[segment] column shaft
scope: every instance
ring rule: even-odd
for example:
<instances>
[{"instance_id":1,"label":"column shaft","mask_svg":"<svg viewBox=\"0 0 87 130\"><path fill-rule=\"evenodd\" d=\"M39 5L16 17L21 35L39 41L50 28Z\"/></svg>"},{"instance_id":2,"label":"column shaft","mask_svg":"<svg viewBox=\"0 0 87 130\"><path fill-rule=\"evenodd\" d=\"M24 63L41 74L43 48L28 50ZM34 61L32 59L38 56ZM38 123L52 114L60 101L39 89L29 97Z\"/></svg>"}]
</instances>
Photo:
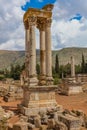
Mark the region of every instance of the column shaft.
<instances>
[{"instance_id":1,"label":"column shaft","mask_svg":"<svg viewBox=\"0 0 87 130\"><path fill-rule=\"evenodd\" d=\"M32 25L30 27L30 47L29 52L30 50L30 56L29 61L30 59L29 67L30 67L29 71L30 70L29 75L30 79L29 77L30 85L31 87L33 85L34 86L38 84L37 76L36 71L36 45L35 32L35 27L36 26Z\"/></svg>"},{"instance_id":2,"label":"column shaft","mask_svg":"<svg viewBox=\"0 0 87 130\"><path fill-rule=\"evenodd\" d=\"M51 45L51 27L50 26L46 26L46 30L45 34L46 38L46 74L47 78L46 76L47 80L47 84L53 84L52 80L53 82L52 73L52 58Z\"/></svg>"},{"instance_id":3,"label":"column shaft","mask_svg":"<svg viewBox=\"0 0 87 130\"><path fill-rule=\"evenodd\" d=\"M35 26L31 26L30 29L30 75L29 73L30 77L35 77L36 75L36 47L35 34Z\"/></svg>"},{"instance_id":4,"label":"column shaft","mask_svg":"<svg viewBox=\"0 0 87 130\"><path fill-rule=\"evenodd\" d=\"M75 68L74 57L72 55L71 60L71 77L75 77Z\"/></svg>"},{"instance_id":5,"label":"column shaft","mask_svg":"<svg viewBox=\"0 0 87 130\"><path fill-rule=\"evenodd\" d=\"M45 75L46 77L46 70L45 57L46 56L45 53L45 31L44 30L40 30L40 84L42 85L46 84L45 77L46 79Z\"/></svg>"},{"instance_id":6,"label":"column shaft","mask_svg":"<svg viewBox=\"0 0 87 130\"><path fill-rule=\"evenodd\" d=\"M29 70L30 72L29 67L30 69L29 64L29 36L30 30L28 29L26 29L25 34L25 43L26 41L25 46L25 48L26 52L25 50L26 60L25 65L26 71L26 75L28 79L29 77Z\"/></svg>"}]
</instances>

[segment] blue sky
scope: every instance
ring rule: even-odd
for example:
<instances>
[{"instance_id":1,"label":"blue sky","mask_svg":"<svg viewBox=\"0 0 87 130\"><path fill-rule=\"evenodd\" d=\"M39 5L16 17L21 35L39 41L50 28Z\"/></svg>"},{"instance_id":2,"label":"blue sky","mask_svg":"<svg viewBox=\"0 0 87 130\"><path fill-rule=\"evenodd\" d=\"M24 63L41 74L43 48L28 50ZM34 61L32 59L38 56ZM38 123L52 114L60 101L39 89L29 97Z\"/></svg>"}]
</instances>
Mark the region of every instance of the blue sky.
<instances>
[{"instance_id":1,"label":"blue sky","mask_svg":"<svg viewBox=\"0 0 87 130\"><path fill-rule=\"evenodd\" d=\"M8 0L4 0L0 1L0 50L24 50L25 48L25 32L23 22L23 16L26 10L31 7L36 8L41 8L46 4L50 3L54 3L53 15L52 26L51 28L52 32L52 49L60 49L66 47L87 47L87 0L78 0ZM36 30L36 47L39 48L39 32L40 31ZM5 5L7 6L4 6Z\"/></svg>"},{"instance_id":2,"label":"blue sky","mask_svg":"<svg viewBox=\"0 0 87 130\"><path fill-rule=\"evenodd\" d=\"M31 0L30 2L26 2L26 4L22 6L22 8L25 12L28 8L36 8L40 9L47 4L54 4L56 0L32 0L34 1Z\"/></svg>"},{"instance_id":3,"label":"blue sky","mask_svg":"<svg viewBox=\"0 0 87 130\"><path fill-rule=\"evenodd\" d=\"M82 18L81 14L77 14L71 18L70 21L75 20L75 19L79 21L82 19Z\"/></svg>"}]
</instances>

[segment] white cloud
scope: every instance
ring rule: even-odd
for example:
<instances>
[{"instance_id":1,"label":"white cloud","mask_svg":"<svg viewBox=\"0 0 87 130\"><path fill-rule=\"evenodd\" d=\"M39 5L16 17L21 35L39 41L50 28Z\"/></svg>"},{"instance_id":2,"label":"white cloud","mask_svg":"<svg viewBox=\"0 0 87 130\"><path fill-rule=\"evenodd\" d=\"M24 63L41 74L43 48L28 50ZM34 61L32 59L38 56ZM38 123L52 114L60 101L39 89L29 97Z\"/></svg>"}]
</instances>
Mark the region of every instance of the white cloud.
<instances>
[{"instance_id":1,"label":"white cloud","mask_svg":"<svg viewBox=\"0 0 87 130\"><path fill-rule=\"evenodd\" d=\"M23 39L19 39L15 40L14 38L14 40L12 39L10 40L9 40L6 42L1 44L0 47L1 50L21 50L25 48L23 42L24 44L24 40Z\"/></svg>"},{"instance_id":2,"label":"white cloud","mask_svg":"<svg viewBox=\"0 0 87 130\"><path fill-rule=\"evenodd\" d=\"M87 14L86 16L87 8L87 1L85 0L84 3L86 4L81 4L84 2L81 0L78 1L80 2L73 0L62 0L64 1L58 0L55 4L53 12L53 16L54 20L53 18L52 30L53 34L52 32L53 40L53 49L56 49L64 47L69 47L73 46L80 47L87 47L87 42L86 44L87 38ZM71 21L68 20L71 18L76 14L78 13L82 15L82 19L79 21L74 19Z\"/></svg>"},{"instance_id":3,"label":"white cloud","mask_svg":"<svg viewBox=\"0 0 87 130\"><path fill-rule=\"evenodd\" d=\"M57 0L54 7L54 17L58 19L66 19L70 17L71 17L76 14L79 13L83 16L87 18L87 12L86 14L87 10L87 0L83 0L85 1L81 0L77 1L79 0Z\"/></svg>"},{"instance_id":4,"label":"white cloud","mask_svg":"<svg viewBox=\"0 0 87 130\"><path fill-rule=\"evenodd\" d=\"M76 20L68 21L63 21L65 20L58 21L54 20L52 26L52 32L55 32L52 34L55 40L55 45L53 40L53 48L56 49L54 48L58 49L60 45L58 44L60 44L65 47L72 47L70 46L83 47L83 46L87 47L87 42L86 44L87 38L87 25L86 27L87 23L87 20L85 20L82 22ZM85 30L84 28L85 25ZM55 27L57 28L54 28Z\"/></svg>"},{"instance_id":5,"label":"white cloud","mask_svg":"<svg viewBox=\"0 0 87 130\"><path fill-rule=\"evenodd\" d=\"M86 16L87 10L87 0L79 0L79 3L78 0L57 0L54 7L53 14L52 34L52 41L53 45L52 48L54 49L72 46L80 46L87 47L87 42L86 44L87 38L87 14ZM24 49L25 40L24 35L25 31L24 30L23 21L23 17L24 11L21 10L21 6L26 4L25 3L30 0L12 0L6 1L8 0L4 0L0 1L0 49L9 49L13 50L20 49ZM83 17L81 21L74 20L70 21L68 20L78 13L81 14ZM37 48L39 48L39 41L38 34L39 36L38 30L36 34L37 36ZM39 0L40 2L43 0Z\"/></svg>"},{"instance_id":6,"label":"white cloud","mask_svg":"<svg viewBox=\"0 0 87 130\"><path fill-rule=\"evenodd\" d=\"M24 18L22 18L24 13L21 9L21 5L25 4L26 2L26 0L21 0L15 1L9 0L9 2L6 0L2 0L4 1L0 1L0 49L24 49L24 29L22 19ZM17 45L20 43L21 41L21 45Z\"/></svg>"}]
</instances>

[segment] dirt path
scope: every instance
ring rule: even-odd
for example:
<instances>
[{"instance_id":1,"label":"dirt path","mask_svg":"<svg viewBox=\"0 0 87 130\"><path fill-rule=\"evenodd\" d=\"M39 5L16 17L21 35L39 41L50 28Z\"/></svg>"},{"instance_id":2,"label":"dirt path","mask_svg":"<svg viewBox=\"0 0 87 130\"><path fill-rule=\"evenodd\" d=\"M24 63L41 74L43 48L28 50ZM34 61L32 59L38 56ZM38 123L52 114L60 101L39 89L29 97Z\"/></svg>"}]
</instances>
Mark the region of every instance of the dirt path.
<instances>
[{"instance_id":1,"label":"dirt path","mask_svg":"<svg viewBox=\"0 0 87 130\"><path fill-rule=\"evenodd\" d=\"M14 111L17 110L17 104L20 104L22 102L20 101L11 102L7 102L3 101L3 99L1 96L0 98L0 106L1 106L6 110L10 110Z\"/></svg>"},{"instance_id":2,"label":"dirt path","mask_svg":"<svg viewBox=\"0 0 87 130\"><path fill-rule=\"evenodd\" d=\"M80 93L82 94L71 96L67 96L56 94L56 99L58 104L63 105L64 108L66 109L73 110L71 109L77 110L78 109L84 111L87 115L87 93Z\"/></svg>"}]
</instances>

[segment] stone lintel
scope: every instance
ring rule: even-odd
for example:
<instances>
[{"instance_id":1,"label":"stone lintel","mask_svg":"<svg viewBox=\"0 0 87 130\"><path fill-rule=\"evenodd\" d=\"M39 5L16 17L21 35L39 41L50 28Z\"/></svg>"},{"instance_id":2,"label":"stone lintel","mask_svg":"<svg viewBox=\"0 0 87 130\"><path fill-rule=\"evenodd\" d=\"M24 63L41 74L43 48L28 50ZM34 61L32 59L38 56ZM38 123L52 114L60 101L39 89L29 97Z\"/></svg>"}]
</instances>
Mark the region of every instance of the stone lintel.
<instances>
[{"instance_id":1,"label":"stone lintel","mask_svg":"<svg viewBox=\"0 0 87 130\"><path fill-rule=\"evenodd\" d=\"M29 8L25 13L23 19L24 23L28 18L29 17L33 16L36 17L34 16L38 17L36 16L46 18L51 18L52 16L52 12L47 12L49 11L42 10L31 8Z\"/></svg>"},{"instance_id":2,"label":"stone lintel","mask_svg":"<svg viewBox=\"0 0 87 130\"><path fill-rule=\"evenodd\" d=\"M52 11L54 6L53 4L49 4L45 5L42 9L48 11Z\"/></svg>"}]
</instances>

